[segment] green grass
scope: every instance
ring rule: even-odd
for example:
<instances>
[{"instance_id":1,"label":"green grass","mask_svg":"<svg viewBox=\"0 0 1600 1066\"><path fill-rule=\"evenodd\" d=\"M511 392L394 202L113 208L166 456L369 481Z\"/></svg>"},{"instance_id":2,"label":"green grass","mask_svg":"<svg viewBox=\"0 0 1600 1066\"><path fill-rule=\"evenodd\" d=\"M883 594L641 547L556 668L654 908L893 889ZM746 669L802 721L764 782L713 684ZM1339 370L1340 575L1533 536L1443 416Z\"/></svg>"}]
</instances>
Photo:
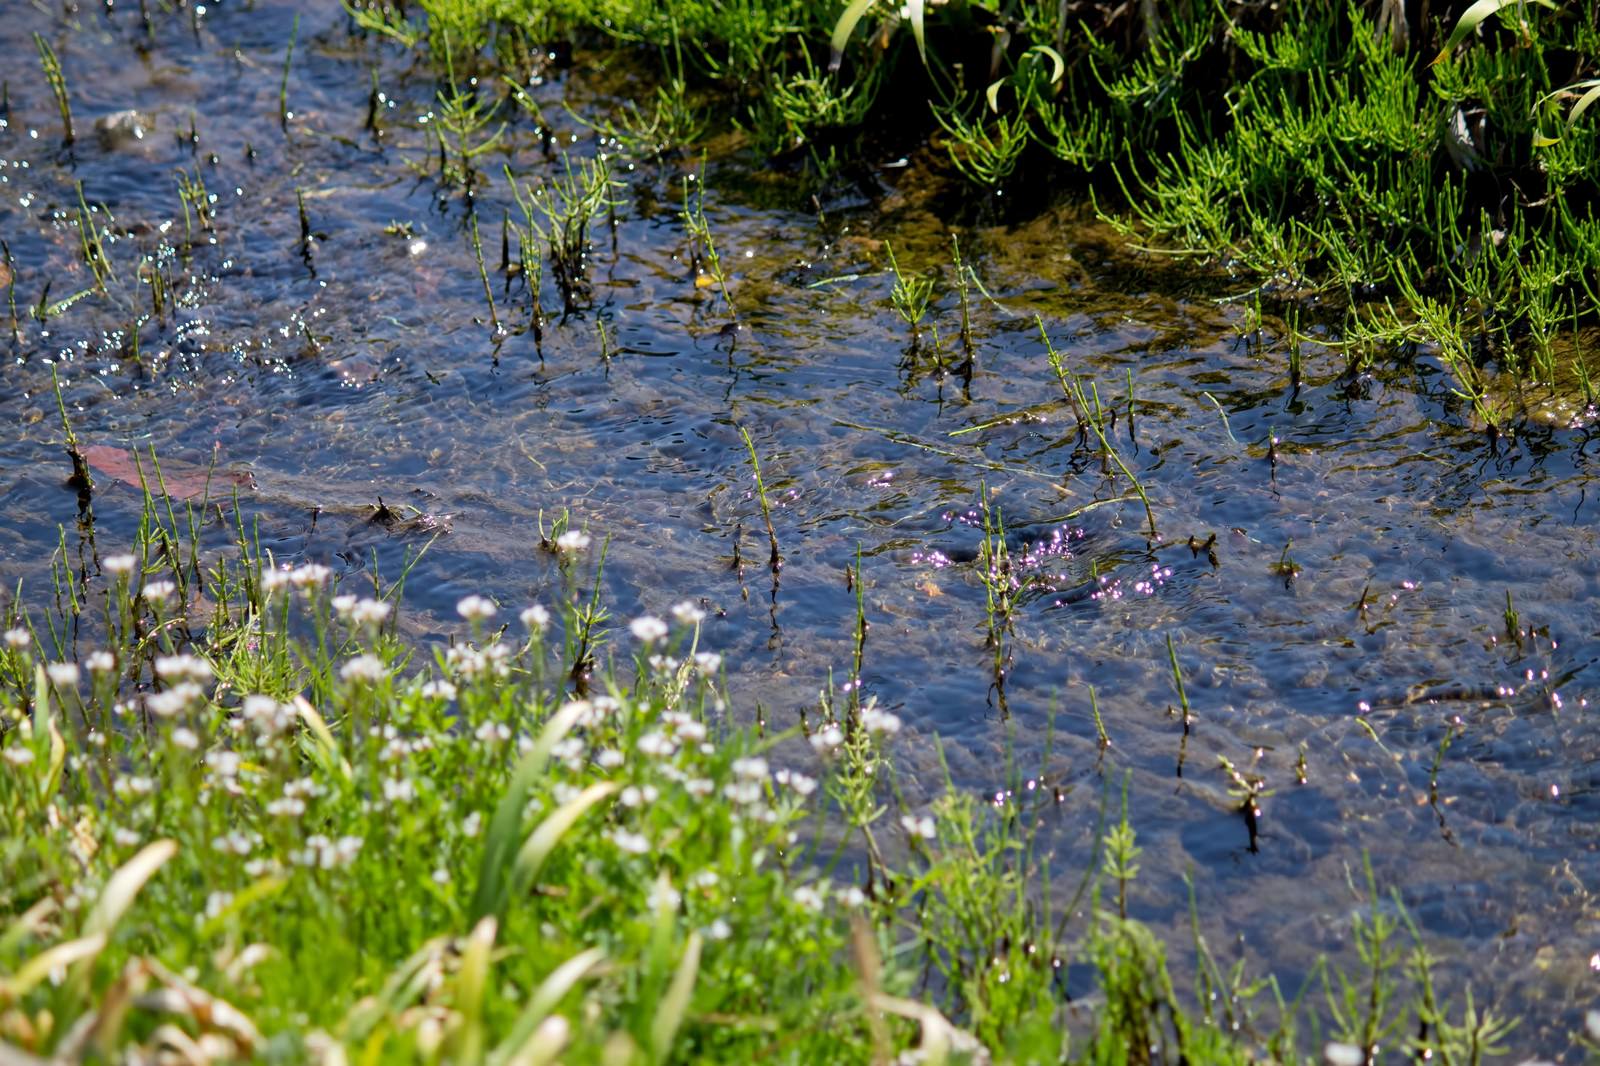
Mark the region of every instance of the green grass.
<instances>
[{"instance_id":1,"label":"green grass","mask_svg":"<svg viewBox=\"0 0 1600 1066\"><path fill-rule=\"evenodd\" d=\"M547 604L514 609L468 595L448 647L414 648L396 638L405 574L341 584L314 562L283 568L261 554L240 514L166 495L152 459L143 514L127 553L102 552L83 574L58 557L51 605L28 613L14 602L0 630L0 1059L11 1062L145 1059L163 1051L228 1061L513 1063L1147 1061L1141 1048L1199 1063L1313 1057L1326 1037L1362 1049L1400 1041L1447 1062L1467 1062L1506 1033L1502 1020L1439 1003L1421 939L1385 906L1358 911L1355 932L1365 970L1348 976L1321 967L1301 992L1310 1009L1211 961L1197 932L1200 982L1192 1005L1167 976L1164 946L1126 913L1140 852L1129 820L1099 815L1099 860L1084 869L1056 869L1032 837L1033 805L1063 802L1013 768L1005 802L947 787L931 804L907 806L894 770L901 720L859 696L824 696L794 729L774 733L727 703L720 657L701 648L701 611L692 601L614 631L598 593L605 543L561 517L541 535L562 591ZM1068 966L1078 960L1097 974L1078 1009L1066 1001ZM1101 879L1114 884L1116 907L1099 906ZM231 549L202 549L231 529Z\"/></svg>"},{"instance_id":2,"label":"green grass","mask_svg":"<svg viewBox=\"0 0 1600 1066\"><path fill-rule=\"evenodd\" d=\"M551 40L633 50L661 71L651 117L634 105L611 124L645 158L681 155L708 124L693 100L731 116L750 149L821 179L924 143L974 184L1014 195L976 202L1038 204L1038 190L1060 188L1095 205L1139 250L1209 264L1216 287L1280 314L1292 334L1304 310L1333 323L1354 367L1424 349L1447 369L1473 420L1496 431L1515 423L1522 408L1491 383L1497 375L1588 398L1592 373L1577 333L1596 321L1600 259L1600 151L1595 138L1592 76L1600 66L1600 6L1594 1L1484 5L1432 4L1426 24L1395 22L1381 0L1268 4L1255 0L1160 0L1147 4L1064 5L1055 0L972 0L936 5L873 2L714 0L425 0L410 22L384 0L361 5L363 24L452 63L497 65L511 83L533 72Z\"/></svg>"}]
</instances>

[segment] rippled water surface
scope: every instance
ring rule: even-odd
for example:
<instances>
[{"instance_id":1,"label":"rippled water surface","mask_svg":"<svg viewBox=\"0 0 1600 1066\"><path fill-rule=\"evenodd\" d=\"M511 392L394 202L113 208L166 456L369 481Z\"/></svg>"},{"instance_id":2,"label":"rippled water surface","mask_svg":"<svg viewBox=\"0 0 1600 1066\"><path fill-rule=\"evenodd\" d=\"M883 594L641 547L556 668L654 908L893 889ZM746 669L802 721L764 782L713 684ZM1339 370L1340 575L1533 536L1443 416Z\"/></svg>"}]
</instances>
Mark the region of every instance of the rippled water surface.
<instances>
[{"instance_id":1,"label":"rippled water surface","mask_svg":"<svg viewBox=\"0 0 1600 1066\"><path fill-rule=\"evenodd\" d=\"M1171 265L1139 260L1084 214L1064 211L1004 224L914 158L818 196L715 141L703 174L707 213L733 301L697 277L680 208L697 157L617 164L616 210L593 227L589 300L567 318L547 278L537 340L525 285L500 272L502 217L514 209L503 168L534 184L603 148L588 127L641 88L622 57L582 53L529 88L554 137L510 102L475 205L500 333L492 327L461 193L438 183L434 77L398 47L356 36L335 4L301 10L283 127L278 98L295 9L265 3L156 14L148 32L135 9L8 7L0 39L14 64L0 146L0 229L11 254L18 331L0 330L0 583L42 591L57 538L95 583L94 552L127 545L140 503L131 489L102 476L92 546L84 541L50 381L53 372L86 445L156 451L175 473L251 474L240 503L277 559L392 572L443 527L408 581L409 631L423 641L457 631L451 605L471 590L520 606L558 587L538 531L562 509L610 543L604 582L618 618L702 595L714 610L705 639L727 655L740 705L784 726L851 665L856 594L845 576L859 554L867 621L863 689L909 722L901 743L909 799L922 803L943 787L936 738L958 789L1003 790L1008 757L1059 803L1034 804L1059 871L1088 859L1102 798L1125 780L1144 855L1132 903L1182 950L1188 935L1186 873L1212 947L1295 980L1321 951L1347 958L1363 853L1409 907L1455 980L1472 978L1479 1001L1528 1015L1517 1045L1560 1054L1592 999L1600 957L1600 738L1592 719L1600 616L1590 433L1564 417L1533 420L1491 445L1425 351L1349 374L1341 351L1307 342L1297 389L1282 326ZM1126 480L1079 431L1039 332L1117 413L1110 439L1148 491L1157 536ZM1014 606L997 676L980 555L984 495L1005 526ZM934 310L918 345L890 306L885 241L907 269L937 276ZM35 30L62 56L79 136L70 152L33 54ZM769 485L784 565L775 590L741 427L750 430ZM83 262L78 181L115 272L100 293ZM949 220L974 271L968 374ZM1255 837L1221 758L1267 791ZM378 502L425 519L389 527L371 520ZM179 195L203 181L212 227ZM1181 668L1190 714L1179 711L1168 641ZM1112 746L1102 751L1088 698L1091 685ZM1507 639L1508 591L1529 636ZM367 126L375 76L379 134ZM171 302L153 310L157 275Z\"/></svg>"}]
</instances>

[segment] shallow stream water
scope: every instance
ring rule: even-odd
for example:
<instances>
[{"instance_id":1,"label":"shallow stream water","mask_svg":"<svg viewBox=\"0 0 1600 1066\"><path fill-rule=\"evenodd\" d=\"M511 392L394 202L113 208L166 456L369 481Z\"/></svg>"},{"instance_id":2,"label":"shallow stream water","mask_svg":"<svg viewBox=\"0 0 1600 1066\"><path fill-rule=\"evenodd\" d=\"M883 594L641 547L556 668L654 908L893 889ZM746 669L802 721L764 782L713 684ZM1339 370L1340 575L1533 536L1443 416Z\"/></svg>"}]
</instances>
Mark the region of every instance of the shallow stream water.
<instances>
[{"instance_id":1,"label":"shallow stream water","mask_svg":"<svg viewBox=\"0 0 1600 1066\"><path fill-rule=\"evenodd\" d=\"M11 256L19 331L0 330L0 584L43 592L59 534L94 581L51 388L53 371L86 445L156 451L167 464L252 476L240 503L278 561L320 560L357 579L374 564L390 576L440 528L408 581L406 629L423 642L458 632L453 603L481 591L513 607L555 594L559 580L539 535L561 510L609 544L603 583L617 619L704 596L707 644L726 654L739 707L784 727L851 668L856 595L846 576L859 555L867 623L862 691L903 716L902 782L917 804L944 788L936 738L956 786L1005 800L1009 759L1018 772L1059 876L1090 858L1101 800L1125 781L1143 854L1131 906L1182 950L1189 941L1187 875L1212 949L1294 983L1324 951L1348 962L1363 854L1411 911L1456 985L1470 978L1479 1003L1525 1015L1515 1047L1566 1056L1600 979L1600 735L1592 720L1600 636L1592 435L1580 418L1531 419L1514 438L1489 443L1426 351L1352 375L1334 344L1304 343L1297 389L1282 324L1256 321L1227 284L1130 252L1091 217L1068 209L1003 223L918 158L821 197L715 141L702 175L697 157L616 164L616 208L593 225L588 298L567 318L546 279L548 320L535 340L526 289L500 272L502 215L514 210L503 167L532 183L609 147L586 126L644 89L623 57L582 53L528 87L553 136L509 102L475 202L499 332L492 325L460 191L438 182L438 82L399 46L356 35L338 6L265 3L156 11L147 27L134 7L10 5L0 35L12 64L0 137L0 230ZM1119 412L1108 436L1148 493L1156 536L1129 484L1080 431L1040 339L1040 321L1056 351ZM1006 525L1013 606L997 679L980 549L984 499ZM934 306L918 343L891 307L886 241L908 271L937 275ZM696 272L680 208L690 178L699 184L732 301ZM125 549L140 508L136 493L104 475L94 500L96 548ZM37 31L62 58L78 135L70 150L33 50ZM749 430L764 469L784 564L775 589L741 427ZM114 271L99 292L81 253L78 182ZM948 219L972 268L969 374ZM1254 828L1241 815L1221 758L1266 790ZM211 228L180 197L180 178L204 184ZM373 523L378 502L426 521ZM171 284L170 305L153 312L154 275ZM1507 593L1529 635L1506 636ZM1092 685L1110 746L1102 751L1088 696ZM1191 711L1178 710L1169 639ZM367 124L375 77L379 132Z\"/></svg>"}]
</instances>

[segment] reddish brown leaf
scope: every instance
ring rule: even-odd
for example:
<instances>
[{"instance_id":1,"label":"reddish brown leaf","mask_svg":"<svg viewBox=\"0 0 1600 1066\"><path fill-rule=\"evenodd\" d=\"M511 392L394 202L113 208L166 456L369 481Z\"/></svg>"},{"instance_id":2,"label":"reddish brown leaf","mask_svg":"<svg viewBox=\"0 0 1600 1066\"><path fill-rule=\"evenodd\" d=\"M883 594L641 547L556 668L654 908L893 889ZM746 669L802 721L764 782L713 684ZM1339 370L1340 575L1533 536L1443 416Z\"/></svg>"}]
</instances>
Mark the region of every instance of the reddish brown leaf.
<instances>
[{"instance_id":1,"label":"reddish brown leaf","mask_svg":"<svg viewBox=\"0 0 1600 1066\"><path fill-rule=\"evenodd\" d=\"M160 480L158 484L154 465L146 459L137 460L129 450L103 445L92 445L83 449L84 457L94 471L123 484L138 489L147 483L154 493L163 485L172 499L186 501L199 499L209 495L218 498L229 496L233 487L254 488L254 480L250 473L220 469L215 470L183 463L163 461L160 465ZM144 480L140 475L141 464L144 470Z\"/></svg>"}]
</instances>

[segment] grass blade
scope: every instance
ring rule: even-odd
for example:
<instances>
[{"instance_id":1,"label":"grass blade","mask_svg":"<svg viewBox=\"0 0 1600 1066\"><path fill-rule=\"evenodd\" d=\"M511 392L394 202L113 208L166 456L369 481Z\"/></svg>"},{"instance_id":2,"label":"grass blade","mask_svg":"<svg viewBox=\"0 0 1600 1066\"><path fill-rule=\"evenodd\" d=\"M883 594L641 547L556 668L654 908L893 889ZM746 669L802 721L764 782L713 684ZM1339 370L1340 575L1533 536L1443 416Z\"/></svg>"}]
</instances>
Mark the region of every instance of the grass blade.
<instances>
[{"instance_id":1,"label":"grass blade","mask_svg":"<svg viewBox=\"0 0 1600 1066\"><path fill-rule=\"evenodd\" d=\"M689 936L683 957L661 1002L651 1028L652 1053L656 1062L665 1061L686 1013L697 977L703 940L700 933L694 932Z\"/></svg>"},{"instance_id":2,"label":"grass blade","mask_svg":"<svg viewBox=\"0 0 1600 1066\"><path fill-rule=\"evenodd\" d=\"M550 719L538 740L519 765L493 815L487 834L477 889L472 902L471 916L474 921L501 910L506 893L505 879L521 833L522 819L533 783L542 772L551 750L571 729L585 710L585 704L574 701L565 705Z\"/></svg>"},{"instance_id":3,"label":"grass blade","mask_svg":"<svg viewBox=\"0 0 1600 1066\"><path fill-rule=\"evenodd\" d=\"M830 44L831 50L829 68L830 73L838 71L842 63L844 49L857 24L875 0L852 0L841 15L835 27Z\"/></svg>"},{"instance_id":4,"label":"grass blade","mask_svg":"<svg viewBox=\"0 0 1600 1066\"><path fill-rule=\"evenodd\" d=\"M559 966L541 983L506 1036L487 1059L489 1066L508 1066L513 1062L523 1062L536 1057L534 1045L541 1042L541 1033L550 1013L585 976L604 960L605 954L600 948L591 948L572 957Z\"/></svg>"},{"instance_id":5,"label":"grass blade","mask_svg":"<svg viewBox=\"0 0 1600 1066\"><path fill-rule=\"evenodd\" d=\"M619 790L621 786L611 780L593 783L545 819L529 837L517 854L511 877L509 894L502 905L511 898L519 898L528 891L549 855L565 834L589 809Z\"/></svg>"},{"instance_id":6,"label":"grass blade","mask_svg":"<svg viewBox=\"0 0 1600 1066\"><path fill-rule=\"evenodd\" d=\"M1476 0L1462 15L1438 55L1432 61L1433 65L1443 61L1451 51L1477 30L1484 20L1505 8L1515 5L1520 7L1526 3L1537 3L1552 10L1556 9L1556 4L1549 0Z\"/></svg>"}]
</instances>

